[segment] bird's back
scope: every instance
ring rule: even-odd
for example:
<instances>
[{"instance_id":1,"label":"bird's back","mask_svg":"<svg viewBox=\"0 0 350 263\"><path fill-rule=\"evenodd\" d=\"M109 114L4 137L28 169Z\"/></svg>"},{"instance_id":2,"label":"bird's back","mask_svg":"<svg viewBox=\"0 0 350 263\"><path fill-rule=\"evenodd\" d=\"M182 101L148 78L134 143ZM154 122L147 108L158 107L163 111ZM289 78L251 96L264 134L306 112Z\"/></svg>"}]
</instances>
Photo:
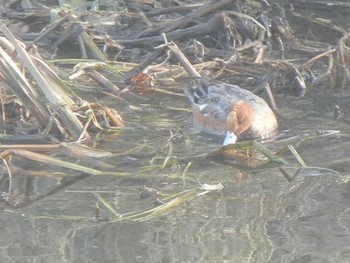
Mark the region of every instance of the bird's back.
<instances>
[{"instance_id":1,"label":"bird's back","mask_svg":"<svg viewBox=\"0 0 350 263\"><path fill-rule=\"evenodd\" d=\"M254 114L253 122L249 130L240 136L243 138L247 138L266 137L277 129L278 124L274 113L265 101L265 100L247 90L243 89L238 86L224 83L218 83L220 84L206 85L190 89L186 91L191 101L195 120L204 131L219 134L224 134L226 131L226 120L228 112L237 102L242 101L246 102L252 109Z\"/></svg>"}]
</instances>

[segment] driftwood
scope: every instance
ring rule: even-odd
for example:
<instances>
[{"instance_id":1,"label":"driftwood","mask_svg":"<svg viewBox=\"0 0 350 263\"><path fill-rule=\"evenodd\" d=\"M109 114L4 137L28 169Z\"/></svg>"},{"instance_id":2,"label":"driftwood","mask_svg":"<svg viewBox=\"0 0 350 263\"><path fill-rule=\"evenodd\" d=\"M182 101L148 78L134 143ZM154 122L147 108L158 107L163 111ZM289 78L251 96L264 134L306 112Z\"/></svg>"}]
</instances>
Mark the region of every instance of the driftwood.
<instances>
[{"instance_id":1,"label":"driftwood","mask_svg":"<svg viewBox=\"0 0 350 263\"><path fill-rule=\"evenodd\" d=\"M313 10L317 10L329 12L336 12L345 14L349 14L350 12L350 3L347 1L332 1L331 6L329 0L307 0L309 1L301 0L290 0L286 1L281 1L284 2L286 7L290 7L291 4L295 9L300 9L304 10L306 9Z\"/></svg>"},{"instance_id":2,"label":"driftwood","mask_svg":"<svg viewBox=\"0 0 350 263\"><path fill-rule=\"evenodd\" d=\"M204 16L211 13L214 13L221 8L228 4L232 3L235 0L222 0L218 1L214 0L211 0L210 2L205 5L200 7L187 16L179 18L179 19L171 21L164 23L158 27L147 30L146 30L139 35L138 38L141 38L154 35L155 34L168 33L172 31L183 27L188 24L188 23L196 20L196 19Z\"/></svg>"},{"instance_id":3,"label":"driftwood","mask_svg":"<svg viewBox=\"0 0 350 263\"><path fill-rule=\"evenodd\" d=\"M167 37L169 41L182 40L188 39L192 37L196 37L196 36L209 34L220 29L220 26L224 25L224 18L220 15L216 15L207 22L201 23L197 25L182 29L177 29L166 33ZM138 45L150 45L152 46L158 44L163 43L164 39L161 35L159 36L147 37L139 38L132 40L118 40L118 43L129 46Z\"/></svg>"}]
</instances>

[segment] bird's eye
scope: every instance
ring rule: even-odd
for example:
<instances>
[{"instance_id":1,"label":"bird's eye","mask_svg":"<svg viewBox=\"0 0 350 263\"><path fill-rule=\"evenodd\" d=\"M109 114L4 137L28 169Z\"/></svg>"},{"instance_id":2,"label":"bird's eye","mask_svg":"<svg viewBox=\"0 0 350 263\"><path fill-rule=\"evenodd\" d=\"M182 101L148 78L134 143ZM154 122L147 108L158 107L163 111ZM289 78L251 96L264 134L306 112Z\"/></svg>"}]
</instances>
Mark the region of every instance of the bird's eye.
<instances>
[{"instance_id":1,"label":"bird's eye","mask_svg":"<svg viewBox=\"0 0 350 263\"><path fill-rule=\"evenodd\" d=\"M219 114L220 116L220 112L216 112L214 115L215 120L216 119L219 119L220 118Z\"/></svg>"}]
</instances>

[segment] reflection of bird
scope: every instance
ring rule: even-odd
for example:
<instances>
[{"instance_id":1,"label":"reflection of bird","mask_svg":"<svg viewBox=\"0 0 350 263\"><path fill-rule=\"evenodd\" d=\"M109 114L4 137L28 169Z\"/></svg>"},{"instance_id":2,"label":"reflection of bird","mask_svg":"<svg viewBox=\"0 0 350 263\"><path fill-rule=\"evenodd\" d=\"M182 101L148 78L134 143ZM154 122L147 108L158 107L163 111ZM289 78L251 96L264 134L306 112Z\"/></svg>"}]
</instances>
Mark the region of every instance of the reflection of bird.
<instances>
[{"instance_id":1,"label":"reflection of bird","mask_svg":"<svg viewBox=\"0 0 350 263\"><path fill-rule=\"evenodd\" d=\"M226 134L224 145L235 143L238 139L244 139L265 138L272 134L277 129L278 124L274 113L265 101L261 98L249 91L234 85L222 83L211 85L201 85L201 87L189 88L186 90L192 104L193 115L195 121L201 128L205 132L216 134Z\"/></svg>"}]
</instances>

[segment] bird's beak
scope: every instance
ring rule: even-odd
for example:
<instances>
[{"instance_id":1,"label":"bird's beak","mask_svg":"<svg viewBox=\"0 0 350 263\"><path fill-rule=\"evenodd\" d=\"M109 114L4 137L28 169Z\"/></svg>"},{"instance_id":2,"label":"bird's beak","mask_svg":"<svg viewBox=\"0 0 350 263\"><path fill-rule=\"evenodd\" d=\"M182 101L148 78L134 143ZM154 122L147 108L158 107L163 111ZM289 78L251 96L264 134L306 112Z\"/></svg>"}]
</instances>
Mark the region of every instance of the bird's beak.
<instances>
[{"instance_id":1,"label":"bird's beak","mask_svg":"<svg viewBox=\"0 0 350 263\"><path fill-rule=\"evenodd\" d=\"M223 143L223 147L224 146L231 144L235 144L237 141L237 136L232 132L227 132L225 139Z\"/></svg>"}]
</instances>

